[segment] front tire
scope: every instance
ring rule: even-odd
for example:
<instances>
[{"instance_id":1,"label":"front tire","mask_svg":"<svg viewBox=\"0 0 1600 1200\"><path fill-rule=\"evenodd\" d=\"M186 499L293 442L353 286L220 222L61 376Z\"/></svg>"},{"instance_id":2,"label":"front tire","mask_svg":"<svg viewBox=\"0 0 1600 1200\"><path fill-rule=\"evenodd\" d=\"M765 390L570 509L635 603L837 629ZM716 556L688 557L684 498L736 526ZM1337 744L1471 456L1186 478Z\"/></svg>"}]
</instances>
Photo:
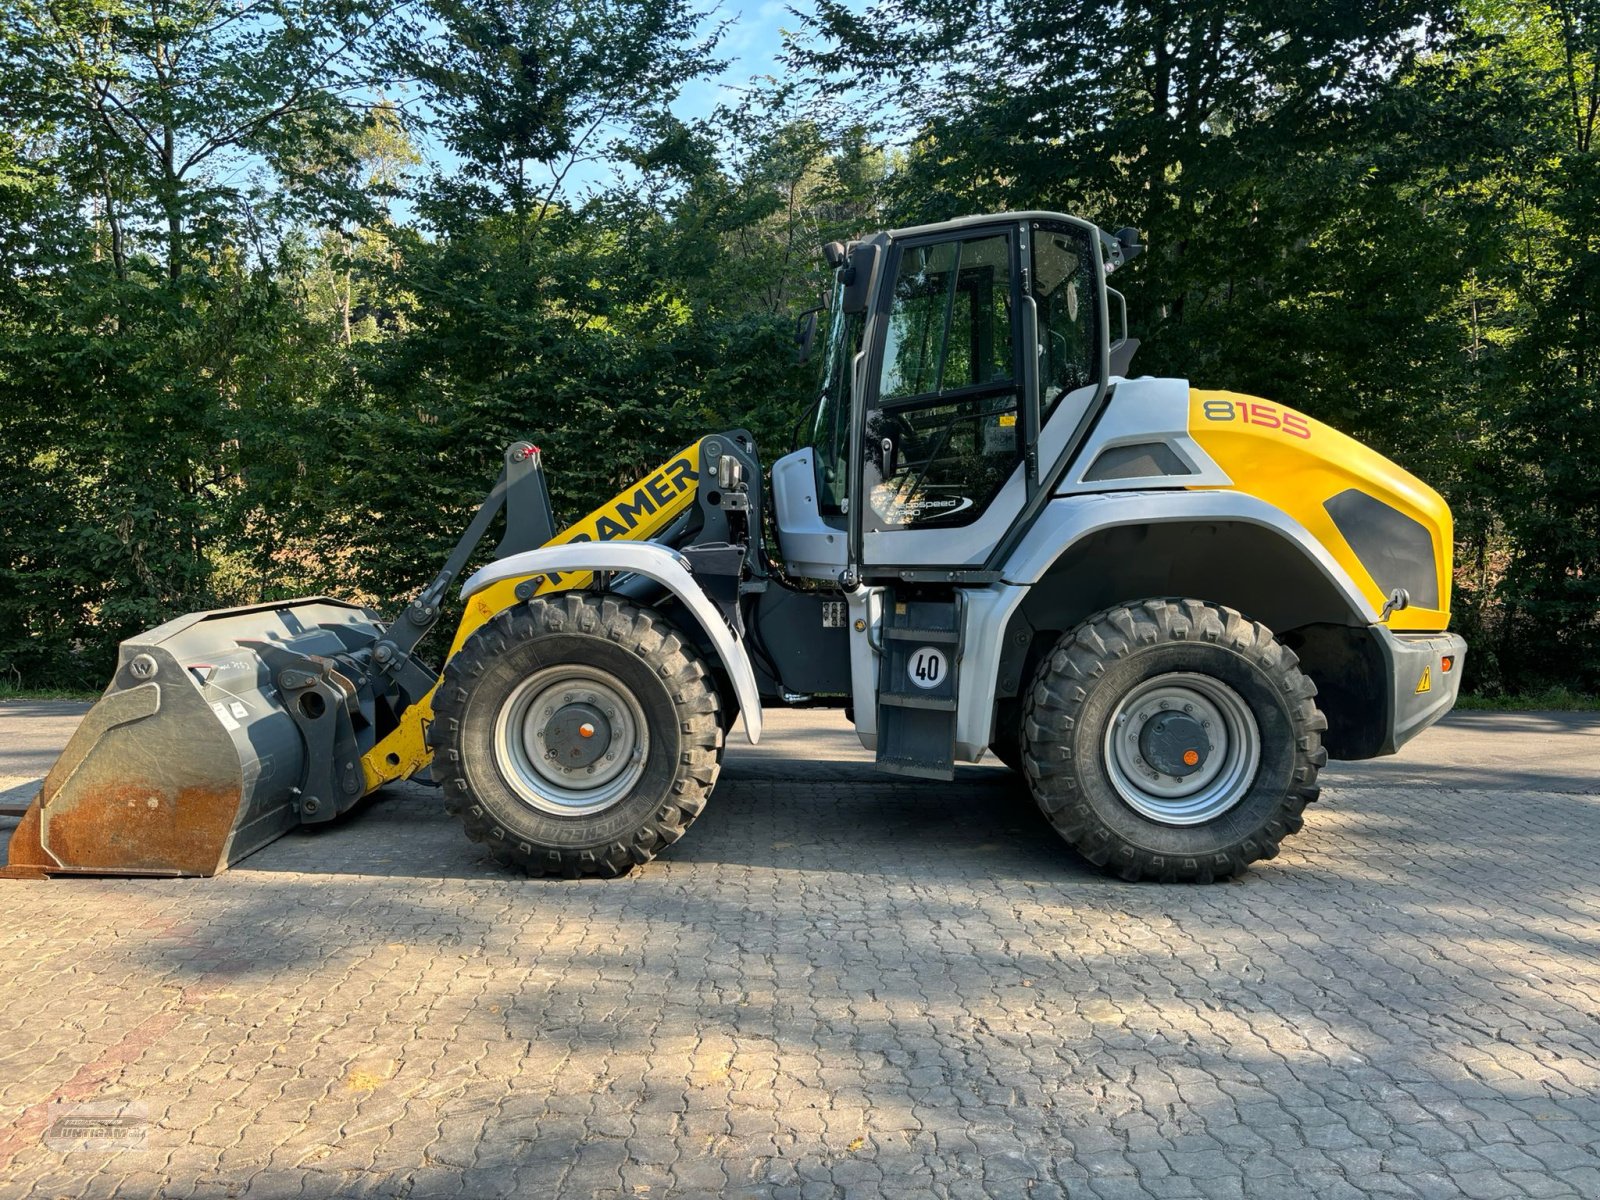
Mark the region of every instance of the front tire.
<instances>
[{"instance_id":1,"label":"front tire","mask_svg":"<svg viewBox=\"0 0 1600 1200\"><path fill-rule=\"evenodd\" d=\"M1101 612L1061 638L1035 676L1023 721L1023 765L1036 801L1061 837L1095 863L1128 879L1205 882L1242 873L1252 861L1275 856L1283 839L1301 829L1303 808L1318 797L1317 774L1328 758L1319 738L1328 723L1314 704L1315 686L1298 668L1298 659L1263 626L1230 609L1196 600L1150 600Z\"/></svg>"},{"instance_id":2,"label":"front tire","mask_svg":"<svg viewBox=\"0 0 1600 1200\"><path fill-rule=\"evenodd\" d=\"M697 652L658 613L622 600L573 592L506 609L472 636L450 660L436 695L429 741L448 805L461 818L469 837L485 845L496 860L531 875L614 876L628 872L679 839L703 809L719 772L723 735L716 684Z\"/></svg>"}]
</instances>

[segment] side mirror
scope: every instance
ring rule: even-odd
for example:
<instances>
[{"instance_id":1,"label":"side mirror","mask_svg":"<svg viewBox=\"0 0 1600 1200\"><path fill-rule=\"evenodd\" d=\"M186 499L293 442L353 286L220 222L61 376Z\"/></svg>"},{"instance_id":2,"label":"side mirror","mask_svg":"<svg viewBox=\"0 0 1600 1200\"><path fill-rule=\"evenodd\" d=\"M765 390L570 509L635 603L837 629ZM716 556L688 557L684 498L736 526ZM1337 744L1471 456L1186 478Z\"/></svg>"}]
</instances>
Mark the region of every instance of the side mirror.
<instances>
[{"instance_id":1,"label":"side mirror","mask_svg":"<svg viewBox=\"0 0 1600 1200\"><path fill-rule=\"evenodd\" d=\"M879 252L879 246L863 243L855 246L851 251L843 275L844 288L842 300L842 311L848 314L865 313L869 303L872 280Z\"/></svg>"},{"instance_id":2,"label":"side mirror","mask_svg":"<svg viewBox=\"0 0 1600 1200\"><path fill-rule=\"evenodd\" d=\"M814 346L818 323L818 314L824 310L820 307L813 307L802 313L797 319L794 340L797 347L797 362L804 363L809 360Z\"/></svg>"},{"instance_id":3,"label":"side mirror","mask_svg":"<svg viewBox=\"0 0 1600 1200\"><path fill-rule=\"evenodd\" d=\"M1098 231L1101 244L1104 270L1108 275L1133 260L1143 251L1144 247L1139 241L1137 230L1131 227L1124 227L1113 234L1108 233L1102 229Z\"/></svg>"},{"instance_id":4,"label":"side mirror","mask_svg":"<svg viewBox=\"0 0 1600 1200\"><path fill-rule=\"evenodd\" d=\"M1140 346L1140 340L1129 336L1126 298L1117 290L1106 286L1108 314L1114 327L1120 325L1120 331L1110 338L1109 351L1109 373L1126 377L1134 354Z\"/></svg>"}]
</instances>

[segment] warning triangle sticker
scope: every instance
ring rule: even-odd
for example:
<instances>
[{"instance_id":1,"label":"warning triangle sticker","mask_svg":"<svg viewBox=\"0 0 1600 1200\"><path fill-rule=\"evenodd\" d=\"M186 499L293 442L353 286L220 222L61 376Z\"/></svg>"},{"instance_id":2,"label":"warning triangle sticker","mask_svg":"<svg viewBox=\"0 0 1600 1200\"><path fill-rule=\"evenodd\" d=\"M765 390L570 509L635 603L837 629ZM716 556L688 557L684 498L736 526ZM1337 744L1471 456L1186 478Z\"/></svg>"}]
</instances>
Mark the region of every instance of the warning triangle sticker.
<instances>
[{"instance_id":1,"label":"warning triangle sticker","mask_svg":"<svg viewBox=\"0 0 1600 1200\"><path fill-rule=\"evenodd\" d=\"M1423 673L1415 690L1416 695L1431 691L1431 665L1424 668Z\"/></svg>"}]
</instances>

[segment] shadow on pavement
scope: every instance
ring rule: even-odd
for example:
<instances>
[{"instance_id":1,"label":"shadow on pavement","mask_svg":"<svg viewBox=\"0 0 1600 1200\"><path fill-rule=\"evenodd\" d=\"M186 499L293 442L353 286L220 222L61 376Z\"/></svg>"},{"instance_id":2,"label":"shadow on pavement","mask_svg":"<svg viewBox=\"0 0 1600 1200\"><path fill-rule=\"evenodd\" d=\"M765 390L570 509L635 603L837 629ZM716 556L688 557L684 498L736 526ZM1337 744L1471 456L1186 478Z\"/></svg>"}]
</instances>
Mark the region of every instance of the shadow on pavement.
<instances>
[{"instance_id":1,"label":"shadow on pavement","mask_svg":"<svg viewBox=\"0 0 1600 1200\"><path fill-rule=\"evenodd\" d=\"M1003 768L961 768L954 784L932 785L880 775L870 765L843 763L786 764L766 760L729 763L706 810L683 839L634 877L658 872L660 864L713 864L815 871L844 870L919 877L933 881L978 875L1045 880L1102 879L1101 873L1074 854L1049 827L1019 779ZM438 791L405 784L378 795L332 826L288 835L252 856L233 871L523 881L467 839L458 822L446 813ZM569 887L570 881L531 881L534 886Z\"/></svg>"}]
</instances>

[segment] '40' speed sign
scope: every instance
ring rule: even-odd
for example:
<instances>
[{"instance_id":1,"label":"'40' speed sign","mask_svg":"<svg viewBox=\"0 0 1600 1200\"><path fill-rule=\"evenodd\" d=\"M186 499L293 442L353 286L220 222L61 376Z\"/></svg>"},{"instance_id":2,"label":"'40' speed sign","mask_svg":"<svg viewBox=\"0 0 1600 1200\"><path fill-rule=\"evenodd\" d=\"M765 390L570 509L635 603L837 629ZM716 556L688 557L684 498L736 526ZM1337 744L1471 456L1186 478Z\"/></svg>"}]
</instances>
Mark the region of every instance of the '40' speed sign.
<instances>
[{"instance_id":1,"label":"'40' speed sign","mask_svg":"<svg viewBox=\"0 0 1600 1200\"><path fill-rule=\"evenodd\" d=\"M916 686L923 689L931 689L940 685L944 680L948 672L948 660L942 651L933 647L920 647L912 652L908 661L907 670L910 681Z\"/></svg>"}]
</instances>

